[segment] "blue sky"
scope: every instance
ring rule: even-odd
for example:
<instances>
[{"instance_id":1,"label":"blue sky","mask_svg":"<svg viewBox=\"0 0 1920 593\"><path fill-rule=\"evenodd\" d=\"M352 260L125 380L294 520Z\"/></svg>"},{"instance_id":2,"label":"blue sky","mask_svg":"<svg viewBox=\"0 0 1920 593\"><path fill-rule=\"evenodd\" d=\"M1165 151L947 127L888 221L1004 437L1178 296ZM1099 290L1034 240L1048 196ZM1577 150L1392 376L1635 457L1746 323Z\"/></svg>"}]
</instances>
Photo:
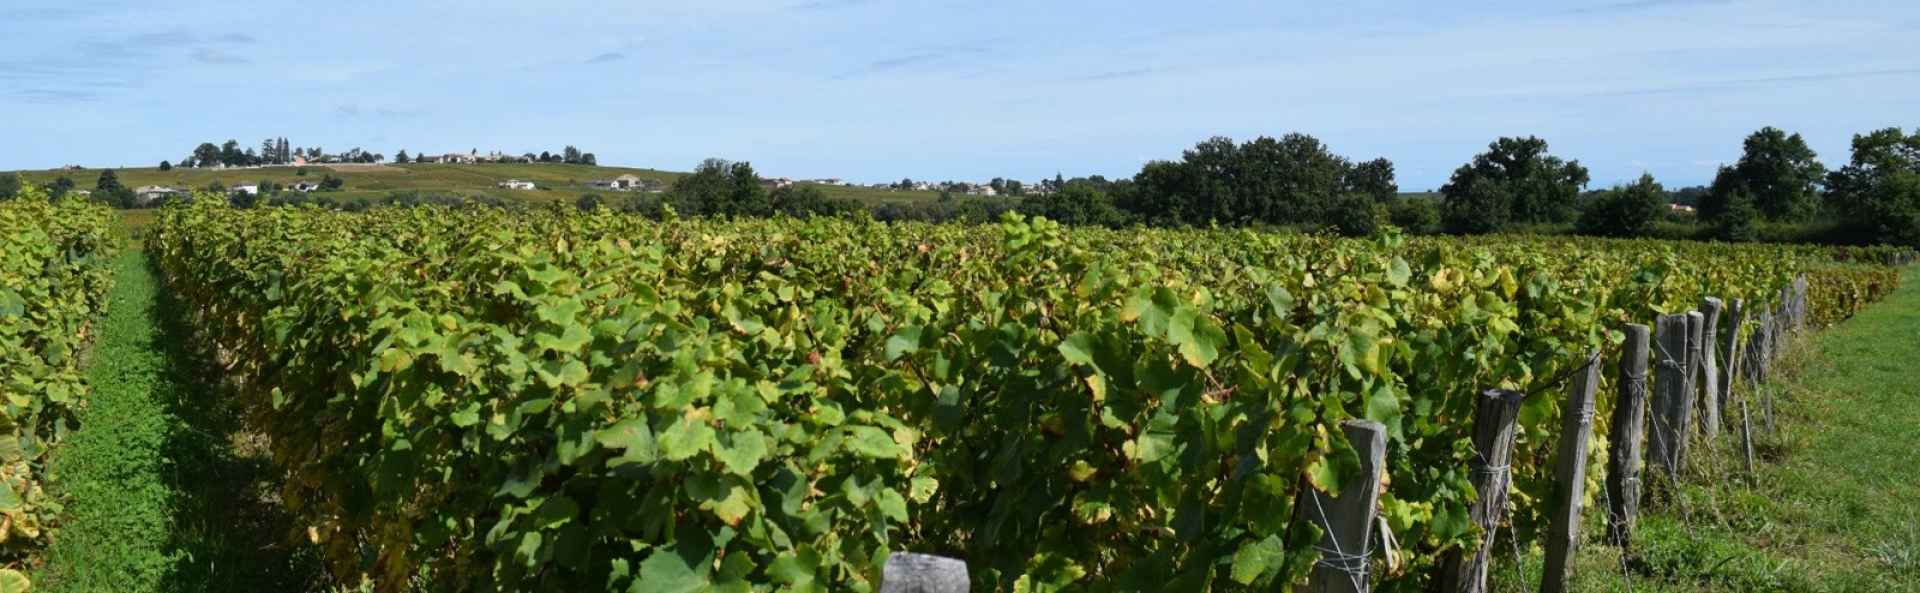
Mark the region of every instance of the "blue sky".
<instances>
[{"instance_id":1,"label":"blue sky","mask_svg":"<svg viewBox=\"0 0 1920 593\"><path fill-rule=\"evenodd\" d=\"M1130 176L1148 159L1170 159L1203 138L1309 133L1356 160L1384 155L1396 162L1403 190L1431 189L1496 136L1535 134L1592 169L1596 187L1651 172L1671 186L1706 182L1717 164L1737 158L1742 136L1766 124L1802 132L1828 164L1845 162L1850 134L1879 127L1920 125L1920 2L1897 1L1291 2L1098 2L781 0L318 2L118 2L7 0L0 8L0 169L48 168L64 164L147 166L183 156L200 141L287 136L295 145L379 151L552 150L574 143L610 164L686 170L708 155L751 161L766 175L864 180L1042 178L1058 173Z\"/></svg>"}]
</instances>

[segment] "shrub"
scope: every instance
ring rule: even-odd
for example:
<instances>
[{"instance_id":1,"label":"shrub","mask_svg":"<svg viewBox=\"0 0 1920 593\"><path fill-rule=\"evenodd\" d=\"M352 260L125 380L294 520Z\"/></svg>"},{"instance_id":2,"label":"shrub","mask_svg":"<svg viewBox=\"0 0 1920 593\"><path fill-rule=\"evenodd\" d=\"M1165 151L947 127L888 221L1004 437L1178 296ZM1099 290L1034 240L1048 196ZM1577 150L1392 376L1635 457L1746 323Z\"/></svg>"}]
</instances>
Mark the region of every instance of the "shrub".
<instances>
[{"instance_id":1,"label":"shrub","mask_svg":"<svg viewBox=\"0 0 1920 593\"><path fill-rule=\"evenodd\" d=\"M1429 234L1437 231L1440 219L1439 205L1433 200L1422 198L1401 198L1393 202L1388 208L1388 220L1394 225L1414 234Z\"/></svg>"},{"instance_id":2,"label":"shrub","mask_svg":"<svg viewBox=\"0 0 1920 593\"><path fill-rule=\"evenodd\" d=\"M1329 228L1335 232L1344 236L1369 236L1377 231L1387 216L1384 206L1377 204L1372 196L1365 194L1351 193L1337 197L1334 202L1334 208L1329 217Z\"/></svg>"},{"instance_id":3,"label":"shrub","mask_svg":"<svg viewBox=\"0 0 1920 593\"><path fill-rule=\"evenodd\" d=\"M1602 192L1585 207L1575 226L1580 234L1621 237L1639 237L1651 234L1665 207L1665 189L1649 174L1643 174L1638 180L1631 184Z\"/></svg>"},{"instance_id":4,"label":"shrub","mask_svg":"<svg viewBox=\"0 0 1920 593\"><path fill-rule=\"evenodd\" d=\"M1759 211L1751 194L1743 190L1735 190L1726 195L1723 208L1714 223L1714 237L1721 240L1739 242L1753 241L1759 236L1754 224L1759 217Z\"/></svg>"}]
</instances>

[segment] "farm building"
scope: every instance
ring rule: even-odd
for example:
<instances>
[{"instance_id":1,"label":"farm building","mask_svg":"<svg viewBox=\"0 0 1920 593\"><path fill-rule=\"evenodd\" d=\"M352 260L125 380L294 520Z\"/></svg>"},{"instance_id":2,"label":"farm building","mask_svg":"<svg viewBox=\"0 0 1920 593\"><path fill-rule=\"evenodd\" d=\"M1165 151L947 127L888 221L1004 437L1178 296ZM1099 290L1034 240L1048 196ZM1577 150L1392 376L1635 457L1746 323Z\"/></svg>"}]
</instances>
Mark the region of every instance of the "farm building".
<instances>
[{"instance_id":1,"label":"farm building","mask_svg":"<svg viewBox=\"0 0 1920 593\"><path fill-rule=\"evenodd\" d=\"M138 187L134 189L136 204L145 205L186 194L185 190L163 186L152 185Z\"/></svg>"},{"instance_id":2,"label":"farm building","mask_svg":"<svg viewBox=\"0 0 1920 593\"><path fill-rule=\"evenodd\" d=\"M238 194L259 195L259 187L258 183L238 183L228 187L228 194Z\"/></svg>"},{"instance_id":3,"label":"farm building","mask_svg":"<svg viewBox=\"0 0 1920 593\"><path fill-rule=\"evenodd\" d=\"M498 182L496 185L501 188L519 190L532 190L537 189L536 185L533 181L529 181L514 179Z\"/></svg>"},{"instance_id":4,"label":"farm building","mask_svg":"<svg viewBox=\"0 0 1920 593\"><path fill-rule=\"evenodd\" d=\"M632 174L624 174L614 178L589 181L589 185L597 189L603 189L617 191L651 191L657 184Z\"/></svg>"}]
</instances>

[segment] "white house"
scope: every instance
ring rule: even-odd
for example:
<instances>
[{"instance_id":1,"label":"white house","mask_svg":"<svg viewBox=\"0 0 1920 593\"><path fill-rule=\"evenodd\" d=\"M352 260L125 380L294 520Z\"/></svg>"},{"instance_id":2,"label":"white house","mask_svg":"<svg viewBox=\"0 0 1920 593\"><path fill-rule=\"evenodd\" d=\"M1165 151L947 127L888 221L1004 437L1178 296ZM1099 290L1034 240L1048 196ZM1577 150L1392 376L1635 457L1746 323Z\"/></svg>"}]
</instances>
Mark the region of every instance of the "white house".
<instances>
[{"instance_id":1,"label":"white house","mask_svg":"<svg viewBox=\"0 0 1920 593\"><path fill-rule=\"evenodd\" d=\"M256 183L239 183L228 187L228 194L238 194L259 195L259 185Z\"/></svg>"},{"instance_id":2,"label":"white house","mask_svg":"<svg viewBox=\"0 0 1920 593\"><path fill-rule=\"evenodd\" d=\"M532 190L536 189L536 183L529 181L514 179L510 179L505 181L499 182L496 185L501 188L517 190Z\"/></svg>"},{"instance_id":3,"label":"white house","mask_svg":"<svg viewBox=\"0 0 1920 593\"><path fill-rule=\"evenodd\" d=\"M624 174L612 179L593 180L588 183L593 188L617 191L630 191L650 189L652 183L634 174Z\"/></svg>"}]
</instances>

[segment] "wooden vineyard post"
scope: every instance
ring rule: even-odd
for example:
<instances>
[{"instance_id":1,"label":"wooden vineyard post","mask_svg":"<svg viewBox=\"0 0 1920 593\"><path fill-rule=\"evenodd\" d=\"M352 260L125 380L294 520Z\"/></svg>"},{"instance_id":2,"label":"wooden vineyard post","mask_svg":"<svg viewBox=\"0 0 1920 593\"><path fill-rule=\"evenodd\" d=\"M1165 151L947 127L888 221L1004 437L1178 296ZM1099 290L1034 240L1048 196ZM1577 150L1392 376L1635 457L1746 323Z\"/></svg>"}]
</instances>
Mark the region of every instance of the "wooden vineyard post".
<instances>
[{"instance_id":1,"label":"wooden vineyard post","mask_svg":"<svg viewBox=\"0 0 1920 593\"><path fill-rule=\"evenodd\" d=\"M1804 330L1810 317L1808 294L1808 279L1805 273L1797 275L1793 285L1795 294L1795 313L1794 320L1795 330Z\"/></svg>"},{"instance_id":2,"label":"wooden vineyard post","mask_svg":"<svg viewBox=\"0 0 1920 593\"><path fill-rule=\"evenodd\" d=\"M1745 343L1745 362L1743 367L1746 371L1746 380L1750 391L1757 389L1764 380L1763 370L1765 366L1766 344L1766 335L1770 325L1767 314L1763 312L1755 316L1753 328L1748 339Z\"/></svg>"},{"instance_id":3,"label":"wooden vineyard post","mask_svg":"<svg viewBox=\"0 0 1920 593\"><path fill-rule=\"evenodd\" d=\"M1780 313L1774 313L1773 307L1766 307L1766 315L1761 315L1761 326L1766 329L1761 340L1761 382L1766 382L1774 369L1774 345L1780 344Z\"/></svg>"},{"instance_id":4,"label":"wooden vineyard post","mask_svg":"<svg viewBox=\"0 0 1920 593\"><path fill-rule=\"evenodd\" d=\"M1371 588L1367 572L1370 536L1376 516L1386 449L1385 425L1374 421L1348 420L1341 425L1361 463L1362 471L1351 482L1344 484L1338 496L1332 496L1310 487L1299 511L1324 531L1318 547L1321 558L1309 575L1307 590L1316 593L1364 593Z\"/></svg>"},{"instance_id":5,"label":"wooden vineyard post","mask_svg":"<svg viewBox=\"0 0 1920 593\"><path fill-rule=\"evenodd\" d=\"M1703 435L1708 442L1716 440L1719 433L1721 423L1720 410L1720 373L1716 354L1718 349L1718 323L1723 303L1719 298L1707 297L1702 300L1700 311L1704 318L1699 351L1700 355L1700 380L1702 384L1699 403L1700 423Z\"/></svg>"},{"instance_id":6,"label":"wooden vineyard post","mask_svg":"<svg viewBox=\"0 0 1920 593\"><path fill-rule=\"evenodd\" d=\"M1677 456L1683 463L1692 444L1694 428L1694 420L1703 385L1701 378L1703 374L1703 336L1705 325L1704 315L1696 310L1687 313L1686 342L1683 356L1686 376L1683 380L1685 387L1682 396L1683 401L1679 405L1683 408L1682 423L1678 425Z\"/></svg>"},{"instance_id":7,"label":"wooden vineyard post","mask_svg":"<svg viewBox=\"0 0 1920 593\"><path fill-rule=\"evenodd\" d=\"M969 575L964 561L937 556L896 552L889 556L883 568L880 593L967 593L969 589Z\"/></svg>"},{"instance_id":8,"label":"wooden vineyard post","mask_svg":"<svg viewBox=\"0 0 1920 593\"><path fill-rule=\"evenodd\" d=\"M1652 421L1647 450L1648 457L1670 477L1677 476L1681 462L1681 446L1684 442L1688 419L1685 394L1688 388L1685 356L1688 335L1686 315L1663 315L1657 321L1656 346L1654 350L1656 365L1654 388L1651 401Z\"/></svg>"},{"instance_id":9,"label":"wooden vineyard post","mask_svg":"<svg viewBox=\"0 0 1920 593\"><path fill-rule=\"evenodd\" d=\"M1777 300L1779 304L1779 309L1777 313L1777 321L1783 328L1790 327L1790 323L1786 322L1792 317L1791 291L1789 287L1782 286L1777 292Z\"/></svg>"},{"instance_id":10,"label":"wooden vineyard post","mask_svg":"<svg viewBox=\"0 0 1920 593\"><path fill-rule=\"evenodd\" d=\"M1587 466L1596 394L1599 382L1599 350L1590 353L1582 370L1576 371L1566 404L1562 409L1562 428L1555 464L1555 496L1547 542L1541 593L1562 593L1566 591L1571 562L1578 545Z\"/></svg>"},{"instance_id":11,"label":"wooden vineyard post","mask_svg":"<svg viewBox=\"0 0 1920 593\"><path fill-rule=\"evenodd\" d=\"M1732 399L1732 393L1739 380L1742 369L1739 335L1744 322L1744 300L1735 298L1731 301L1727 320L1728 324L1723 352L1725 364L1722 371L1720 407L1722 417L1726 417L1726 410Z\"/></svg>"},{"instance_id":12,"label":"wooden vineyard post","mask_svg":"<svg viewBox=\"0 0 1920 593\"><path fill-rule=\"evenodd\" d=\"M1480 530L1482 539L1469 555L1459 548L1449 552L1443 566L1442 591L1446 593L1485 593L1486 580L1497 528L1506 506L1510 476L1509 465L1515 437L1515 427L1520 407L1525 395L1518 391L1490 389L1481 393L1475 412L1472 441L1476 456L1470 463L1472 484L1479 497L1470 506L1470 519Z\"/></svg>"},{"instance_id":13,"label":"wooden vineyard post","mask_svg":"<svg viewBox=\"0 0 1920 593\"><path fill-rule=\"evenodd\" d=\"M1754 386L1764 398L1761 402L1763 417L1767 430L1771 433L1775 426L1773 417L1772 390L1765 387L1769 379L1771 365L1778 336L1779 326L1776 321L1778 315L1770 308L1762 315L1758 329L1758 352Z\"/></svg>"},{"instance_id":14,"label":"wooden vineyard post","mask_svg":"<svg viewBox=\"0 0 1920 593\"><path fill-rule=\"evenodd\" d=\"M1745 469L1750 477L1753 473L1753 447L1751 431L1751 421L1746 400L1741 400L1740 405L1742 420L1742 437L1744 453Z\"/></svg>"},{"instance_id":15,"label":"wooden vineyard post","mask_svg":"<svg viewBox=\"0 0 1920 593\"><path fill-rule=\"evenodd\" d=\"M1619 368L1618 394L1612 414L1611 427L1612 431L1606 481L1606 491L1609 504L1608 540L1623 549L1629 547L1640 495L1641 447L1642 434L1645 429L1645 416L1650 328L1640 324L1629 324Z\"/></svg>"}]
</instances>

